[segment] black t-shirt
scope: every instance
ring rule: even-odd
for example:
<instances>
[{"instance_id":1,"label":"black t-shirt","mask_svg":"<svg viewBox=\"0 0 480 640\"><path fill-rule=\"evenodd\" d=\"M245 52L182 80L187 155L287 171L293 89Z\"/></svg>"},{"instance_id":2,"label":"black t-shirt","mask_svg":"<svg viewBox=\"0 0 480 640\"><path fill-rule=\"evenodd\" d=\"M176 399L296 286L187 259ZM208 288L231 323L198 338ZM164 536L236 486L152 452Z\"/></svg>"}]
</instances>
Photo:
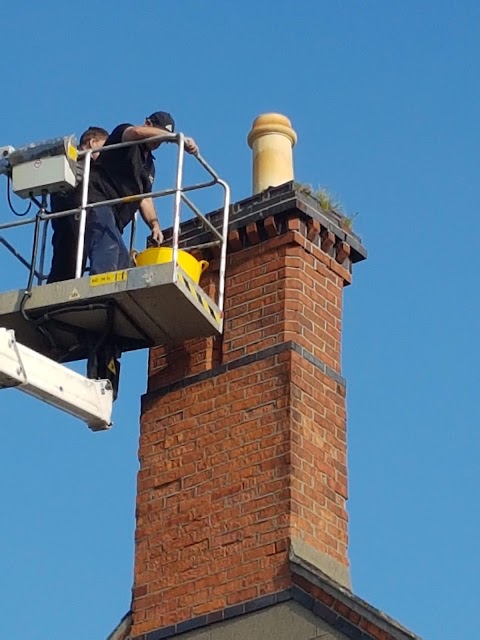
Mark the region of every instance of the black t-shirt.
<instances>
[{"instance_id":1,"label":"black t-shirt","mask_svg":"<svg viewBox=\"0 0 480 640\"><path fill-rule=\"evenodd\" d=\"M91 168L89 195L89 203L133 195L151 193L155 172L153 157L148 148L143 144L130 146L101 153ZM118 226L121 231L133 218L135 213L139 206L139 202L115 204L113 207ZM121 124L114 129L106 141L105 146L122 142L122 136L124 132L132 124Z\"/></svg>"}]
</instances>

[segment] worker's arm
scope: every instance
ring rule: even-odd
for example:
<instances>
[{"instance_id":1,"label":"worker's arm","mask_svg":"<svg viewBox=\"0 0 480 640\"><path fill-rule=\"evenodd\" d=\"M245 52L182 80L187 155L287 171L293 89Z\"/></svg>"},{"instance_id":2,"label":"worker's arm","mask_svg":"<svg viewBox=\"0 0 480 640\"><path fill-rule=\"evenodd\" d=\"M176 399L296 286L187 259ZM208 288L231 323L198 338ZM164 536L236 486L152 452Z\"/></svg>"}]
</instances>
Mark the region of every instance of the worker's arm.
<instances>
[{"instance_id":1,"label":"worker's arm","mask_svg":"<svg viewBox=\"0 0 480 640\"><path fill-rule=\"evenodd\" d=\"M123 131L122 138L123 142L139 140L145 140L157 136L161 136L171 139L172 133L163 129L151 126L130 126ZM186 137L184 140L184 147L187 152L196 156L199 150L193 138ZM161 138L156 142L162 143Z\"/></svg>"},{"instance_id":2,"label":"worker's arm","mask_svg":"<svg viewBox=\"0 0 480 640\"><path fill-rule=\"evenodd\" d=\"M155 208L152 197L142 199L139 206L140 213L144 221L148 225L152 232L152 239L160 245L163 241L163 234L160 227Z\"/></svg>"},{"instance_id":3,"label":"worker's arm","mask_svg":"<svg viewBox=\"0 0 480 640\"><path fill-rule=\"evenodd\" d=\"M172 133L164 129L151 126L130 126L124 130L122 136L122 142L147 139L156 136L171 137Z\"/></svg>"}]
</instances>

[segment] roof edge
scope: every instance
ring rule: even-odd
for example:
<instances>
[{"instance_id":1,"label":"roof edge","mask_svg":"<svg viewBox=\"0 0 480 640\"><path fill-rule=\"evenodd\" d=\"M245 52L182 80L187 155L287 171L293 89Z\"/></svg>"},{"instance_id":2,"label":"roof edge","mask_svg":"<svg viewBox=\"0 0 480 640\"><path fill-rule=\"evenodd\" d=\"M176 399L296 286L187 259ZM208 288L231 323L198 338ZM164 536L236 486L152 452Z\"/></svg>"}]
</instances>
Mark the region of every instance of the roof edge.
<instances>
[{"instance_id":1,"label":"roof edge","mask_svg":"<svg viewBox=\"0 0 480 640\"><path fill-rule=\"evenodd\" d=\"M106 640L129 640L133 622L132 612L128 611L123 617L116 627L107 638Z\"/></svg>"},{"instance_id":2,"label":"roof edge","mask_svg":"<svg viewBox=\"0 0 480 640\"><path fill-rule=\"evenodd\" d=\"M354 594L348 589L338 584L317 568L307 562L290 550L290 567L292 574L304 579L312 585L321 589L344 605L354 613L361 616L381 629L386 632L395 640L422 640L421 638L392 618Z\"/></svg>"}]
</instances>

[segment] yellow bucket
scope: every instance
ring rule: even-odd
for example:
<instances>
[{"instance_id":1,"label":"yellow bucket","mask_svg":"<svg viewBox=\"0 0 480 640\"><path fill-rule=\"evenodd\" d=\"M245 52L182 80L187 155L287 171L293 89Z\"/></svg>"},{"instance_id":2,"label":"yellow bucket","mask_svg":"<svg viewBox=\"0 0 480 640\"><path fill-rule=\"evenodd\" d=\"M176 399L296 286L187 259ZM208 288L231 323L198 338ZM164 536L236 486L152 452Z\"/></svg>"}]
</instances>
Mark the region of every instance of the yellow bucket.
<instances>
[{"instance_id":1,"label":"yellow bucket","mask_svg":"<svg viewBox=\"0 0 480 640\"><path fill-rule=\"evenodd\" d=\"M166 247L152 247L140 252L133 251L132 256L135 266L146 266L158 264L164 264L172 261L173 249ZM201 275L208 267L209 263L205 260L198 261L194 256L183 250L178 250L178 263L181 268L194 282L198 283Z\"/></svg>"}]
</instances>

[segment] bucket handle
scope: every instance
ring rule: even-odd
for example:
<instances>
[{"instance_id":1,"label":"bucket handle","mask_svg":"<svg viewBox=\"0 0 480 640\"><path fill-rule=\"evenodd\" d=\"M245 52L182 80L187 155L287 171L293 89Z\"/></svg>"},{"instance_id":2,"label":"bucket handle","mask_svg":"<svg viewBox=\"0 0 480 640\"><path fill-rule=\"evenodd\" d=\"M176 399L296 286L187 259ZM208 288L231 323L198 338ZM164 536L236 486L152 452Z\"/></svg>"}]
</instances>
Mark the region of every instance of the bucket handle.
<instances>
[{"instance_id":1,"label":"bucket handle","mask_svg":"<svg viewBox=\"0 0 480 640\"><path fill-rule=\"evenodd\" d=\"M137 250L133 249L130 252L130 256L135 266L139 266L137 264L137 257L139 253Z\"/></svg>"},{"instance_id":2,"label":"bucket handle","mask_svg":"<svg viewBox=\"0 0 480 640\"><path fill-rule=\"evenodd\" d=\"M209 267L209 262L205 260L203 260L199 261L199 262L201 270L201 274L202 273Z\"/></svg>"}]
</instances>

